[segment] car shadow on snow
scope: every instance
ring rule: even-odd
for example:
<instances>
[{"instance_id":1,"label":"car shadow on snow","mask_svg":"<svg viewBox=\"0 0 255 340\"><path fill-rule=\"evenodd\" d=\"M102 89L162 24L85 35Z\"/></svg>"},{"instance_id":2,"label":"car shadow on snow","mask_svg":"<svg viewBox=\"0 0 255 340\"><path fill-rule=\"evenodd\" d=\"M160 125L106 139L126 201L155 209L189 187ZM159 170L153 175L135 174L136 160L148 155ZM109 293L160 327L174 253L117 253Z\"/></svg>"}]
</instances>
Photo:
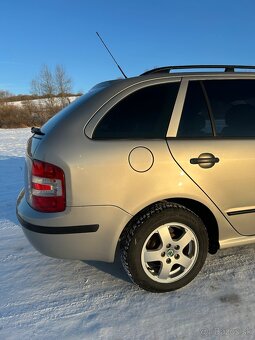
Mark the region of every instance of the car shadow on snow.
<instances>
[{"instance_id":1,"label":"car shadow on snow","mask_svg":"<svg viewBox=\"0 0 255 340\"><path fill-rule=\"evenodd\" d=\"M19 193L24 186L24 168L25 162L24 157L12 157L0 155L0 186L1 190L0 195L0 219L8 220L14 223L14 224L18 224L18 221L16 217L16 200Z\"/></svg>"},{"instance_id":2,"label":"car shadow on snow","mask_svg":"<svg viewBox=\"0 0 255 340\"><path fill-rule=\"evenodd\" d=\"M115 258L113 263L109 263L98 261L82 261L85 263L96 268L101 271L111 275L112 276L118 279L120 279L129 283L131 283L131 280L125 271L123 267L121 262L119 248L118 248L115 255Z\"/></svg>"}]
</instances>

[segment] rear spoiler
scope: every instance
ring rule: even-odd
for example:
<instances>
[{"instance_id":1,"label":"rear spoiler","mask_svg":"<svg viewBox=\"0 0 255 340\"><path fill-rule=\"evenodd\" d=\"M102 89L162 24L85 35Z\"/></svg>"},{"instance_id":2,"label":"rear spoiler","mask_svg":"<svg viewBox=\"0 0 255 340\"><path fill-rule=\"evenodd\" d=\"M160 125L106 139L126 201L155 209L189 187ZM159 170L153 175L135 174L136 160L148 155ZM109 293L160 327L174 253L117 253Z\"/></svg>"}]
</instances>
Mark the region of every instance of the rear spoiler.
<instances>
[{"instance_id":1,"label":"rear spoiler","mask_svg":"<svg viewBox=\"0 0 255 340\"><path fill-rule=\"evenodd\" d=\"M44 135L46 134L44 133L39 129L41 128L32 127L31 130L32 133L43 136Z\"/></svg>"}]
</instances>

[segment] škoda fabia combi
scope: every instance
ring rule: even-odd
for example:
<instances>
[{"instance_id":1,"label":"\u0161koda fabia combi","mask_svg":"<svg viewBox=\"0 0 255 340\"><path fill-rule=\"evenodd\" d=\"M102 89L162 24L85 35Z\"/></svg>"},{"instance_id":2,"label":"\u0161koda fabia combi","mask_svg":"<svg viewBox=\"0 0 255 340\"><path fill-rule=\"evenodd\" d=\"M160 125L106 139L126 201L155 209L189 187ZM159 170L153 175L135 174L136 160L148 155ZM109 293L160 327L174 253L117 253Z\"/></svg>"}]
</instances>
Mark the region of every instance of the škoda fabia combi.
<instances>
[{"instance_id":1,"label":"\u0161koda fabia combi","mask_svg":"<svg viewBox=\"0 0 255 340\"><path fill-rule=\"evenodd\" d=\"M17 214L25 234L33 246L43 254L59 258L113 261L117 247L120 242L120 255L125 269L134 282L146 290L160 292L175 290L187 284L198 274L204 263L208 252L215 253L218 249L255 243L255 75L252 71L255 67L206 65L201 73L202 66L190 67L166 67L155 69L137 77L106 82L100 84L52 118L42 128L32 128L33 135L27 143L25 187L17 199Z\"/></svg>"}]
</instances>

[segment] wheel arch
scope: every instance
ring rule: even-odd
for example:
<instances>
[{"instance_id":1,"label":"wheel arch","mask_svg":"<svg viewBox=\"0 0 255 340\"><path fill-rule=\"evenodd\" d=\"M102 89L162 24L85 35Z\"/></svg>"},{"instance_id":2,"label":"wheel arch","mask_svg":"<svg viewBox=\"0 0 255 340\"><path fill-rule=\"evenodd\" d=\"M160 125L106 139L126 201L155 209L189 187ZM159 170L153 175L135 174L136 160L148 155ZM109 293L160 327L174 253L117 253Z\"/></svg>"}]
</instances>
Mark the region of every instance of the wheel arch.
<instances>
[{"instance_id":1,"label":"wheel arch","mask_svg":"<svg viewBox=\"0 0 255 340\"><path fill-rule=\"evenodd\" d=\"M202 203L196 200L187 198L177 197L175 198L170 198L163 200L168 202L180 204L193 212L200 217L204 224L206 228L208 234L209 242L209 254L215 254L218 250L220 248L219 243L219 230L217 221L214 215L208 207ZM163 201L157 201L145 207L134 215L124 228L120 236L120 240L125 236L126 230L128 230L130 226L141 214L146 213L151 206L158 203Z\"/></svg>"}]
</instances>

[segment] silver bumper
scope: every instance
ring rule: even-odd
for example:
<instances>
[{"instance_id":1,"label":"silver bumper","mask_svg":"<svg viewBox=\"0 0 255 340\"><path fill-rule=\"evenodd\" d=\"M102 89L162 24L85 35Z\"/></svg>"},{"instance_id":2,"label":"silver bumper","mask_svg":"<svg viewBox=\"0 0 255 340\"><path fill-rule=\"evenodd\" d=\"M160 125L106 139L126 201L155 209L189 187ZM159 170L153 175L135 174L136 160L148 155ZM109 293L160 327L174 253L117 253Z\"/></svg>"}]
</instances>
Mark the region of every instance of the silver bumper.
<instances>
[{"instance_id":1,"label":"silver bumper","mask_svg":"<svg viewBox=\"0 0 255 340\"><path fill-rule=\"evenodd\" d=\"M121 232L132 216L120 208L113 206L96 206L74 207L68 207L64 212L58 213L41 213L31 208L28 204L22 191L17 200L17 216L25 234L31 244L40 252L48 256L59 258L87 260L99 260L109 262L114 262L115 252Z\"/></svg>"}]
</instances>

